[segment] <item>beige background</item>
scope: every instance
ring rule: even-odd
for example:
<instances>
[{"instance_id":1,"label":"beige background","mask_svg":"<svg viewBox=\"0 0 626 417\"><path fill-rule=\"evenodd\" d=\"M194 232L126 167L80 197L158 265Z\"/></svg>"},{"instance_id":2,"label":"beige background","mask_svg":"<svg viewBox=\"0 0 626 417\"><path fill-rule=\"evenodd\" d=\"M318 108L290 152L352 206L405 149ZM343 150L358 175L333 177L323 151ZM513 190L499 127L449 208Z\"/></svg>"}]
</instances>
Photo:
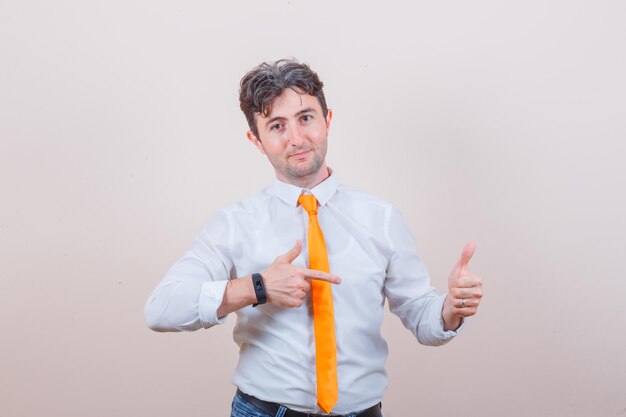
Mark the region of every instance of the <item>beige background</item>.
<instances>
[{"instance_id":1,"label":"beige background","mask_svg":"<svg viewBox=\"0 0 626 417\"><path fill-rule=\"evenodd\" d=\"M405 212L437 288L445 289L447 275L468 238L480 243L471 270L484 276L486 297L479 313L457 340L443 348L421 347L393 316L386 317L384 332L390 346L389 385L384 401L385 416L626 416L626 278L623 271L626 228L626 4L622 1L447 1L443 2L281 1L0 1L0 329L0 415L7 417L54 416L227 416L234 388L228 383L237 357L231 337L233 317L222 327L186 334L156 334L143 323L143 302L168 268L184 252L206 219L220 208L260 189L274 178L268 163L245 140L246 123L238 108L237 85L244 72L261 61L293 56L310 63L326 83L326 94L335 116L330 138L329 161L342 181L391 200Z\"/></svg>"}]
</instances>

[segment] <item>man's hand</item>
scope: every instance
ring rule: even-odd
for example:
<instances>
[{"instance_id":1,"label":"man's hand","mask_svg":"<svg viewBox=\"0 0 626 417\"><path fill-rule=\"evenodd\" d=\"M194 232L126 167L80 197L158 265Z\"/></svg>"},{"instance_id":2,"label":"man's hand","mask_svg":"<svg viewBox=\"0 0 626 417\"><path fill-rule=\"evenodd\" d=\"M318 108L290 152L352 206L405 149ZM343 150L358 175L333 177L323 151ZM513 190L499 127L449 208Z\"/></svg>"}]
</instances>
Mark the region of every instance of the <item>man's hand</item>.
<instances>
[{"instance_id":1,"label":"man's hand","mask_svg":"<svg viewBox=\"0 0 626 417\"><path fill-rule=\"evenodd\" d=\"M476 248L476 242L470 241L465 245L460 258L450 275L448 279L448 287L449 291L443 306L442 316L444 323L444 330L456 330L460 325L463 317L467 317L476 314L483 295L482 286L482 280L478 275L468 272L468 264L473 255Z\"/></svg>"},{"instance_id":2,"label":"man's hand","mask_svg":"<svg viewBox=\"0 0 626 417\"><path fill-rule=\"evenodd\" d=\"M326 281L335 284L339 284L342 280L337 276L330 273L295 266L291 264L299 255L302 250L302 245L300 241L297 241L295 246L291 250L284 254L277 257L270 267L262 274L267 297L267 302L279 307L288 308L300 307L311 287L310 280L315 279Z\"/></svg>"}]
</instances>

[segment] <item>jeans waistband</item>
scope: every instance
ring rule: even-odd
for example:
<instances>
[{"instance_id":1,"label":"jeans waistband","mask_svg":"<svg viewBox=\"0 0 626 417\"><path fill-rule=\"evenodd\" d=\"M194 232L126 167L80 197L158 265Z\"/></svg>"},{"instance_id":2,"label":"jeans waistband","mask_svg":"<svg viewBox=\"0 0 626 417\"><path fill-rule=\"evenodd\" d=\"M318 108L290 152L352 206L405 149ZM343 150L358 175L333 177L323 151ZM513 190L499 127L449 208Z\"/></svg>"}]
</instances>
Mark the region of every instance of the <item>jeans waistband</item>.
<instances>
[{"instance_id":1,"label":"jeans waistband","mask_svg":"<svg viewBox=\"0 0 626 417\"><path fill-rule=\"evenodd\" d=\"M238 389L237 394L250 404L272 415L276 415L281 405L277 403L264 401L244 393ZM381 402L365 410L349 414L359 417L379 417L381 413ZM295 410L287 409L283 416L286 417L328 417L328 414L314 414L296 411ZM345 417L348 415L333 415L333 417Z\"/></svg>"}]
</instances>

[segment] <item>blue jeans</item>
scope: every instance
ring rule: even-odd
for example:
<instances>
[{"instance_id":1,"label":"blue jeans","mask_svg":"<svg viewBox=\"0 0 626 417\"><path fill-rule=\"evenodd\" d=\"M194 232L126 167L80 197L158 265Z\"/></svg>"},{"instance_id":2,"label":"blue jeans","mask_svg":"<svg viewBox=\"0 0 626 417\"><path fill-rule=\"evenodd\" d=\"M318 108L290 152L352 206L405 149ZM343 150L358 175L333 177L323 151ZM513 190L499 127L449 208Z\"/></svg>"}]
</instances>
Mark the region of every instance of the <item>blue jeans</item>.
<instances>
[{"instance_id":1,"label":"blue jeans","mask_svg":"<svg viewBox=\"0 0 626 417\"><path fill-rule=\"evenodd\" d=\"M233 400L232 405L232 409L230 417L283 417L284 413L286 412L287 408L281 405L279 409L275 415L271 415L256 407L251 404L244 399L240 395L236 394ZM351 413L346 415L346 417L356 417L358 413ZM381 413L380 417L383 417Z\"/></svg>"}]
</instances>

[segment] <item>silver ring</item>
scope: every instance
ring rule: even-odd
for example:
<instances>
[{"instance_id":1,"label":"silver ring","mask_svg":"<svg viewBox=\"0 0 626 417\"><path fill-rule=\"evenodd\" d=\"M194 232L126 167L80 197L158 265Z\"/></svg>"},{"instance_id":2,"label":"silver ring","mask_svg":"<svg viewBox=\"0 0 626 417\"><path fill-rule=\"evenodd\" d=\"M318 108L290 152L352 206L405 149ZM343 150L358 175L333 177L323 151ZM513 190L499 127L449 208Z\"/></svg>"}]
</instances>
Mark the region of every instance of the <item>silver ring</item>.
<instances>
[{"instance_id":1,"label":"silver ring","mask_svg":"<svg viewBox=\"0 0 626 417\"><path fill-rule=\"evenodd\" d=\"M466 299L463 299L461 300L461 304L460 308L463 308L465 305Z\"/></svg>"}]
</instances>

